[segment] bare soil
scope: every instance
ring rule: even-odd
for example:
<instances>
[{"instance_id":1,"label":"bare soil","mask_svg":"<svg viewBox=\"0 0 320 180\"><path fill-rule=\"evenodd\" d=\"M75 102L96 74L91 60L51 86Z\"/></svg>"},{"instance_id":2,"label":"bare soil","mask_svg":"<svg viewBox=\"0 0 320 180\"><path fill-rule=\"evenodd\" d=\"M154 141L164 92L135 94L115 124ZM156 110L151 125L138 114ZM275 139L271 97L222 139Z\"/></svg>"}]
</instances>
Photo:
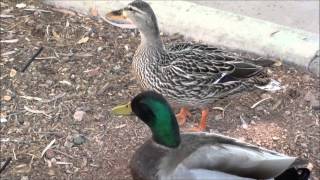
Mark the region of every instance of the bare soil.
<instances>
[{"instance_id":1,"label":"bare soil","mask_svg":"<svg viewBox=\"0 0 320 180\"><path fill-rule=\"evenodd\" d=\"M8 159L13 158L0 175L2 179L131 179L128 167L129 160L135 151L150 135L148 128L135 117L115 117L110 114L110 109L116 105L127 102L142 90L130 72L132 56L139 43L139 36L137 32L113 27L99 20L93 19L71 12L48 7L36 1L25 1L26 7L18 9L12 1L1 1L1 48L0 75L1 85L0 162L2 167ZM230 98L210 106L208 130L232 136L260 146L294 156L298 156L309 160L312 166L312 179L320 179L319 108L319 79L293 66L281 65L270 69L273 78L281 82L285 88L275 93L256 92L244 93L235 98ZM41 46L45 48L24 73L20 71ZM169 43L185 40L180 35L162 35L164 42ZM198 122L200 114L198 109L194 109L192 118L187 121L189 127ZM253 108L250 107L264 98L269 98ZM224 107L224 115L219 109L214 107Z\"/></svg>"}]
</instances>

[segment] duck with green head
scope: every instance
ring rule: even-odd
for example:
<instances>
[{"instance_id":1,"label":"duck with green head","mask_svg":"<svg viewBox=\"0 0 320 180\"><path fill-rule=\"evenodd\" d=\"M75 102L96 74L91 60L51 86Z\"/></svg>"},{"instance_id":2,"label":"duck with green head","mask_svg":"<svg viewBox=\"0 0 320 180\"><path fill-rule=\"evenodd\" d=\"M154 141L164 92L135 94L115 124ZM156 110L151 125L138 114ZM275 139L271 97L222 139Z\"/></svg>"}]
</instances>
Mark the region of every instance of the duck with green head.
<instances>
[{"instance_id":1,"label":"duck with green head","mask_svg":"<svg viewBox=\"0 0 320 180\"><path fill-rule=\"evenodd\" d=\"M178 124L175 116L170 106L163 96L152 91L147 91L141 93L132 99L131 103L113 108L112 113L119 115L136 115L152 130L152 138L144 143L135 153L130 163L131 172L135 180L173 180L177 179L200 180L215 180L228 179L233 180L256 179L266 179L273 178L278 176L277 180L288 178L286 173L290 172L292 180L299 178L302 180L306 180L310 172L306 169L299 169L303 173L298 173L292 166L302 163L297 158L288 156L239 141L235 139L213 133L195 132L184 133L180 134Z\"/></svg>"},{"instance_id":2,"label":"duck with green head","mask_svg":"<svg viewBox=\"0 0 320 180\"><path fill-rule=\"evenodd\" d=\"M223 98L245 91L252 90L258 88L268 90L275 90L279 88L278 82L270 79L266 73L266 69L262 66L273 63L262 58L259 61L238 56L235 53L226 51L218 48L203 44L187 42L167 45L165 46L162 42L156 16L150 5L142 0L135 0L122 9L111 12L101 17L113 25L123 28L137 28L140 32L141 42L134 55L132 65L133 72L141 86L146 90L153 90L165 96L171 104L182 108L177 115L179 125L183 125L186 121L187 117L192 115L186 108L194 107L202 109L201 119L199 125L191 130L200 131L205 131L208 117L208 104L213 103Z\"/></svg>"}]
</instances>

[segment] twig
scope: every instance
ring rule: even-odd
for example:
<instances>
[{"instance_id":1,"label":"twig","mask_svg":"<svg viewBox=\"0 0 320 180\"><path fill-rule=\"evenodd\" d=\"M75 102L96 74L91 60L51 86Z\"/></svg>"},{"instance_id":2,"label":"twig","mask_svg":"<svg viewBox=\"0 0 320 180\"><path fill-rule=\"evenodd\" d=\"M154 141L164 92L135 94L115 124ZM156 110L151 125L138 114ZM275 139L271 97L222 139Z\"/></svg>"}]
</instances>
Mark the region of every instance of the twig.
<instances>
[{"instance_id":1,"label":"twig","mask_svg":"<svg viewBox=\"0 0 320 180\"><path fill-rule=\"evenodd\" d=\"M38 60L42 60L53 59L57 59L57 57L51 56L49 57L39 57L34 59Z\"/></svg>"},{"instance_id":2,"label":"twig","mask_svg":"<svg viewBox=\"0 0 320 180\"><path fill-rule=\"evenodd\" d=\"M215 107L211 108L214 110L218 110L222 111L222 115L224 119L225 115L225 109L232 103L227 104L225 107Z\"/></svg>"},{"instance_id":3,"label":"twig","mask_svg":"<svg viewBox=\"0 0 320 180\"><path fill-rule=\"evenodd\" d=\"M33 55L24 67L21 71L24 72L30 65L35 59L42 51L44 48L42 47L40 47L38 51L37 50L36 54Z\"/></svg>"},{"instance_id":4,"label":"twig","mask_svg":"<svg viewBox=\"0 0 320 180\"><path fill-rule=\"evenodd\" d=\"M51 99L47 100L43 100L42 102L44 103L48 103L56 100L61 98L65 96L65 93L60 93L62 94L59 94Z\"/></svg>"},{"instance_id":5,"label":"twig","mask_svg":"<svg viewBox=\"0 0 320 180\"><path fill-rule=\"evenodd\" d=\"M55 163L58 165L73 165L73 163L68 162L64 162L58 161Z\"/></svg>"},{"instance_id":6,"label":"twig","mask_svg":"<svg viewBox=\"0 0 320 180\"><path fill-rule=\"evenodd\" d=\"M56 139L53 139L45 148L42 152L41 154L41 158L42 158L44 154L45 154L47 150L51 148L54 143L55 143Z\"/></svg>"},{"instance_id":7,"label":"twig","mask_svg":"<svg viewBox=\"0 0 320 180\"><path fill-rule=\"evenodd\" d=\"M65 14L72 15L70 16L74 16L77 14L75 12L65 9L52 8L52 10Z\"/></svg>"},{"instance_id":8,"label":"twig","mask_svg":"<svg viewBox=\"0 0 320 180\"><path fill-rule=\"evenodd\" d=\"M242 116L243 115L240 115L240 119L242 124L242 128L247 129L248 127L247 123L246 122Z\"/></svg>"},{"instance_id":9,"label":"twig","mask_svg":"<svg viewBox=\"0 0 320 180\"><path fill-rule=\"evenodd\" d=\"M9 51L1 54L2 58L4 56L8 56L17 52L14 50L10 51Z\"/></svg>"},{"instance_id":10,"label":"twig","mask_svg":"<svg viewBox=\"0 0 320 180\"><path fill-rule=\"evenodd\" d=\"M62 94L59 94L51 99L43 99L38 97L26 96L19 96L22 98L29 100L34 100L44 103L48 103L56 100L63 97L64 95L65 97L65 93L60 93Z\"/></svg>"},{"instance_id":11,"label":"twig","mask_svg":"<svg viewBox=\"0 0 320 180\"><path fill-rule=\"evenodd\" d=\"M72 159L74 159L74 157L70 155L56 149L52 149L53 151L59 153L68 157Z\"/></svg>"},{"instance_id":12,"label":"twig","mask_svg":"<svg viewBox=\"0 0 320 180\"><path fill-rule=\"evenodd\" d=\"M54 13L51 11L40 9L31 8L22 9L25 11L36 11L48 13Z\"/></svg>"},{"instance_id":13,"label":"twig","mask_svg":"<svg viewBox=\"0 0 320 180\"><path fill-rule=\"evenodd\" d=\"M26 96L20 96L20 97L25 99L30 100L43 101L43 99L38 97Z\"/></svg>"},{"instance_id":14,"label":"twig","mask_svg":"<svg viewBox=\"0 0 320 180\"><path fill-rule=\"evenodd\" d=\"M0 169L0 173L2 173L3 169L4 171L5 169L9 164L12 160L12 157L11 157L7 158L7 159L4 164Z\"/></svg>"},{"instance_id":15,"label":"twig","mask_svg":"<svg viewBox=\"0 0 320 180\"><path fill-rule=\"evenodd\" d=\"M45 112L46 111L39 110L35 110L30 108L26 106L24 106L24 109L29 112L37 114L42 114L48 117L52 117Z\"/></svg>"},{"instance_id":16,"label":"twig","mask_svg":"<svg viewBox=\"0 0 320 180\"><path fill-rule=\"evenodd\" d=\"M257 106L261 103L269 99L272 99L272 97L269 97L262 99L251 106L251 109L255 108Z\"/></svg>"},{"instance_id":17,"label":"twig","mask_svg":"<svg viewBox=\"0 0 320 180\"><path fill-rule=\"evenodd\" d=\"M0 14L0 18L14 18L16 16L12 15Z\"/></svg>"},{"instance_id":18,"label":"twig","mask_svg":"<svg viewBox=\"0 0 320 180\"><path fill-rule=\"evenodd\" d=\"M7 40L1 40L0 43L16 43L20 40L18 39L11 39Z\"/></svg>"},{"instance_id":19,"label":"twig","mask_svg":"<svg viewBox=\"0 0 320 180\"><path fill-rule=\"evenodd\" d=\"M17 159L15 152L15 149L14 148L12 149L14 160L18 160Z\"/></svg>"}]
</instances>

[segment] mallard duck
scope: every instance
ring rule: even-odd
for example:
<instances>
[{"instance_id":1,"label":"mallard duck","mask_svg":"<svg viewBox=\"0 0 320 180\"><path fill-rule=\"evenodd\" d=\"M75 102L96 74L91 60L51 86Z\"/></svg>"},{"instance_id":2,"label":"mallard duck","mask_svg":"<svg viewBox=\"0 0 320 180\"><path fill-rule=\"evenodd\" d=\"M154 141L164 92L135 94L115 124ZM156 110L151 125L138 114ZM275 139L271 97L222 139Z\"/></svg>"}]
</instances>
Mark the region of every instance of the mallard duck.
<instances>
[{"instance_id":1,"label":"mallard duck","mask_svg":"<svg viewBox=\"0 0 320 180\"><path fill-rule=\"evenodd\" d=\"M141 39L141 43L135 53L132 65L133 71L136 77L144 89L149 90L153 90L163 95L173 104L182 108L177 115L179 125L183 125L187 117L191 115L187 108L190 107L199 107L202 111L202 116L198 127L192 130L201 131L205 130L208 116L208 110L207 105L225 97L247 90L253 89L257 87L266 89L271 84L277 84L276 81L271 81L265 72L263 67L253 63L234 54L215 47L202 44L190 43L184 43L172 44L166 47L164 46L160 37L156 16L149 4L141 0L135 0L123 9L111 12L102 17L104 20L116 26L124 28L136 28L140 31ZM274 89L278 86L273 86Z\"/></svg>"},{"instance_id":2,"label":"mallard duck","mask_svg":"<svg viewBox=\"0 0 320 180\"><path fill-rule=\"evenodd\" d=\"M264 179L273 178L279 176L277 180L284 179L288 179L292 180L297 179L308 179L310 172L307 168L298 169L303 173L297 173L297 170L293 166L303 162L295 157L291 157L272 151L239 141L235 139L214 133L198 132L188 132L180 134L178 124L175 116L170 106L163 96L153 91L147 91L141 93L135 97L127 104L116 107L112 109L113 113L119 115L127 115L134 114L147 125L148 125L152 132L152 138L144 143L135 153L130 163L131 172L134 179L141 180L174 180L178 179L199 180L221 180L230 179L234 180L255 179Z\"/></svg>"}]
</instances>

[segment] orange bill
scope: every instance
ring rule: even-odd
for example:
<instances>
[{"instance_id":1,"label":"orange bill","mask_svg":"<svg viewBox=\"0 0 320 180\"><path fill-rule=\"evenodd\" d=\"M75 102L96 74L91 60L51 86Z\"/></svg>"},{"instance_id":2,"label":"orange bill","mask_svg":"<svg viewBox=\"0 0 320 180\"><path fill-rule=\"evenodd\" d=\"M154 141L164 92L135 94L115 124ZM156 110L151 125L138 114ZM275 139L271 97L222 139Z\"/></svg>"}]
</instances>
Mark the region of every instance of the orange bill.
<instances>
[{"instance_id":1,"label":"orange bill","mask_svg":"<svg viewBox=\"0 0 320 180\"><path fill-rule=\"evenodd\" d=\"M130 20L127 16L127 14L125 10L124 9L120 9L120 10L113 11L106 14L105 17L102 17L105 21L115 26L122 28L126 28L133 29L137 27L130 21Z\"/></svg>"}]
</instances>

